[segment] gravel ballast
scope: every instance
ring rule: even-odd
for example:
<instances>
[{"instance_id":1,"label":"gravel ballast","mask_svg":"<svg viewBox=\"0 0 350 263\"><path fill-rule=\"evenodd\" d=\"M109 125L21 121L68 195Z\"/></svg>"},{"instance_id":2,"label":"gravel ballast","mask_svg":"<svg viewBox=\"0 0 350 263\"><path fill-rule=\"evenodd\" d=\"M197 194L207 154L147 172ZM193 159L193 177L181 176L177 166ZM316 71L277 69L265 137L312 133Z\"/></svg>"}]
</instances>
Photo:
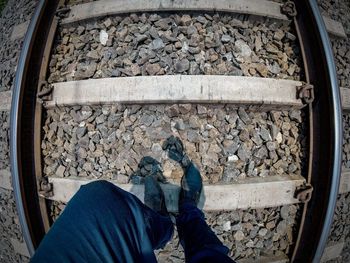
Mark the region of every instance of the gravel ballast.
<instances>
[{"instance_id":1,"label":"gravel ballast","mask_svg":"<svg viewBox=\"0 0 350 263\"><path fill-rule=\"evenodd\" d=\"M342 154L343 159L342 161L343 167L348 168L350 168L350 114L343 114L343 156Z\"/></svg>"},{"instance_id":2,"label":"gravel ballast","mask_svg":"<svg viewBox=\"0 0 350 263\"><path fill-rule=\"evenodd\" d=\"M35 8L38 1L34 0L23 0L19 1L13 0L9 0L6 6L1 14L0 21L1 30L0 35L0 91L3 91L12 89L13 84L17 65L20 53L24 38L18 39L14 41L11 41L10 37L12 33L14 26L25 22L30 20Z\"/></svg>"},{"instance_id":3,"label":"gravel ballast","mask_svg":"<svg viewBox=\"0 0 350 263\"><path fill-rule=\"evenodd\" d=\"M10 164L9 147L9 133L10 123L9 112L6 112L0 111L0 121L1 125L0 134L0 169L9 169Z\"/></svg>"},{"instance_id":4,"label":"gravel ballast","mask_svg":"<svg viewBox=\"0 0 350 263\"><path fill-rule=\"evenodd\" d=\"M113 179L120 183L128 183L136 174L139 161L145 156L150 156L158 160L163 166L165 176L172 182L179 182L183 173L181 167L168 158L162 147L164 140L171 135L178 136L182 141L189 157L198 165L205 183L232 182L248 177L280 175L293 175L302 173L302 160L305 156L305 135L300 111L287 111L253 112L243 108L235 109L231 106L226 105L207 105L175 104L173 105L163 105L125 106L121 105L86 107L73 107L57 108L48 110L43 131L42 152L44 160L44 174L48 176L66 177L73 176L96 178Z\"/></svg>"},{"instance_id":5,"label":"gravel ballast","mask_svg":"<svg viewBox=\"0 0 350 263\"><path fill-rule=\"evenodd\" d=\"M300 80L302 63L296 37L290 26L273 23L267 25L260 22L243 21L231 15L221 14L209 15L185 14L167 15L152 14L148 14L109 17L95 21L82 23L78 26L71 26L59 28L50 64L49 83L84 79L126 76L188 74L255 76L270 77Z\"/></svg>"}]
</instances>

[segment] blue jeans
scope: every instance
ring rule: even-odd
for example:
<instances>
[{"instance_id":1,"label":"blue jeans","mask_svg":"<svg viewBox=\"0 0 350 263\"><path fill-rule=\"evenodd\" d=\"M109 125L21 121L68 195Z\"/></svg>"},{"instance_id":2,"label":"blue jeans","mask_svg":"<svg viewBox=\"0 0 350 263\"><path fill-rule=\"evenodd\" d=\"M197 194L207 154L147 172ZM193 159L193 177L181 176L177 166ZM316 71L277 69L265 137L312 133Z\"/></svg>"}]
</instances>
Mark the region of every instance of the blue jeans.
<instances>
[{"instance_id":1,"label":"blue jeans","mask_svg":"<svg viewBox=\"0 0 350 263\"><path fill-rule=\"evenodd\" d=\"M161 215L147 207L135 196L106 181L98 181L84 185L70 201L62 214L53 225L40 244L30 262L144 262L157 262L155 257L154 250L161 248L172 238L174 227L170 217ZM180 241L185 251L186 262L233 262L227 255L228 249L219 240L206 223L202 212L196 206L184 204L179 210L180 214L177 218L177 224Z\"/></svg>"}]
</instances>

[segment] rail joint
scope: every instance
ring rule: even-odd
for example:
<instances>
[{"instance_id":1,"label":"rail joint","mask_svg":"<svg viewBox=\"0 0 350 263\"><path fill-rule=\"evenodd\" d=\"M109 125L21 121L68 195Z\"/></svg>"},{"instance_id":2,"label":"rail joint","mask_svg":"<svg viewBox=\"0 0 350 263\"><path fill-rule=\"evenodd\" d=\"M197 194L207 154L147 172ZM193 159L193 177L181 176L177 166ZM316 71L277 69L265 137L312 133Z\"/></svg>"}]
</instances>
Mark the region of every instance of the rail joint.
<instances>
[{"instance_id":1,"label":"rail joint","mask_svg":"<svg viewBox=\"0 0 350 263\"><path fill-rule=\"evenodd\" d=\"M306 83L304 83L298 90L298 95L297 97L302 100L305 104L311 104L314 100L315 97L314 92L314 86L310 84Z\"/></svg>"},{"instance_id":2,"label":"rail joint","mask_svg":"<svg viewBox=\"0 0 350 263\"><path fill-rule=\"evenodd\" d=\"M296 199L297 199L302 203L306 203L310 201L312 196L313 188L314 187L310 184L308 183L304 185L296 191Z\"/></svg>"},{"instance_id":3,"label":"rail joint","mask_svg":"<svg viewBox=\"0 0 350 263\"><path fill-rule=\"evenodd\" d=\"M287 16L291 18L295 17L297 14L295 3L292 1L288 1L284 3L281 7L281 12Z\"/></svg>"}]
</instances>

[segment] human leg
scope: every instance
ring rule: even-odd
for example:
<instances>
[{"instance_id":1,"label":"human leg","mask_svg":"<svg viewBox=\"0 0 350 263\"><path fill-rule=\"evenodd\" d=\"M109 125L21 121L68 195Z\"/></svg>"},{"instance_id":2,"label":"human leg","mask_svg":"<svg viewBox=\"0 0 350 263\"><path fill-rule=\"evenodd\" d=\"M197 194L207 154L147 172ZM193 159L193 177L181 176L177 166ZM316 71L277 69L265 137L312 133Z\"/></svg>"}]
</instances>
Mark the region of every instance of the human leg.
<instances>
[{"instance_id":1,"label":"human leg","mask_svg":"<svg viewBox=\"0 0 350 263\"><path fill-rule=\"evenodd\" d=\"M204 214L197 206L202 187L202 183L200 174L197 168L196 168L192 162L185 170L185 174L182 179L182 188L179 201L179 215L177 218L177 227L181 244L184 248L185 252L186 261L190 261L196 254L207 249L212 250L225 255L228 253L228 248L223 245L205 221Z\"/></svg>"},{"instance_id":2,"label":"human leg","mask_svg":"<svg viewBox=\"0 0 350 263\"><path fill-rule=\"evenodd\" d=\"M41 243L34 256L31 262L156 262L155 256L153 250L165 243L171 238L173 230L173 226L169 217L161 215L153 211L144 205L133 195L105 181L97 181L82 187L78 192L71 200L62 214L53 225Z\"/></svg>"}]
</instances>

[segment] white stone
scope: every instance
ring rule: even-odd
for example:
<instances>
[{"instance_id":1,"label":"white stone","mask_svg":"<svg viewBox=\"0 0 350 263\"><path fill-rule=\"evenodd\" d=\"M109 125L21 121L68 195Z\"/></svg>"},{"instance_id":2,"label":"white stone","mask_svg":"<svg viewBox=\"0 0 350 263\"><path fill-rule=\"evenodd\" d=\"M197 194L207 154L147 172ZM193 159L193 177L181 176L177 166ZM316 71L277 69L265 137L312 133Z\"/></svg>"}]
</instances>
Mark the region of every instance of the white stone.
<instances>
[{"instance_id":1,"label":"white stone","mask_svg":"<svg viewBox=\"0 0 350 263\"><path fill-rule=\"evenodd\" d=\"M267 234L268 230L265 228L261 228L263 229L260 229L258 233L259 233L259 235L263 237Z\"/></svg>"},{"instance_id":2,"label":"white stone","mask_svg":"<svg viewBox=\"0 0 350 263\"><path fill-rule=\"evenodd\" d=\"M181 50L184 54L185 53L188 51L189 47L188 43L187 42L183 42Z\"/></svg>"},{"instance_id":3,"label":"white stone","mask_svg":"<svg viewBox=\"0 0 350 263\"><path fill-rule=\"evenodd\" d=\"M231 221L228 221L224 223L222 227L223 229L223 231L230 231L231 229Z\"/></svg>"},{"instance_id":4,"label":"white stone","mask_svg":"<svg viewBox=\"0 0 350 263\"><path fill-rule=\"evenodd\" d=\"M243 58L250 57L250 56L252 52L252 51L248 45L247 44L247 43L240 39L235 42L235 46L238 50L239 52L239 56L240 54Z\"/></svg>"},{"instance_id":5,"label":"white stone","mask_svg":"<svg viewBox=\"0 0 350 263\"><path fill-rule=\"evenodd\" d=\"M106 45L107 41L108 41L108 33L106 31L102 30L100 32L100 42L102 45Z\"/></svg>"},{"instance_id":6,"label":"white stone","mask_svg":"<svg viewBox=\"0 0 350 263\"><path fill-rule=\"evenodd\" d=\"M281 144L283 140L282 136L283 135L279 132L276 137L276 141L280 144Z\"/></svg>"},{"instance_id":7,"label":"white stone","mask_svg":"<svg viewBox=\"0 0 350 263\"><path fill-rule=\"evenodd\" d=\"M254 247L254 242L255 241L251 240L246 243L246 247L251 248L249 247Z\"/></svg>"},{"instance_id":8,"label":"white stone","mask_svg":"<svg viewBox=\"0 0 350 263\"><path fill-rule=\"evenodd\" d=\"M228 157L228 162L233 162L238 161L239 158L235 155L231 155L229 156Z\"/></svg>"}]
</instances>

